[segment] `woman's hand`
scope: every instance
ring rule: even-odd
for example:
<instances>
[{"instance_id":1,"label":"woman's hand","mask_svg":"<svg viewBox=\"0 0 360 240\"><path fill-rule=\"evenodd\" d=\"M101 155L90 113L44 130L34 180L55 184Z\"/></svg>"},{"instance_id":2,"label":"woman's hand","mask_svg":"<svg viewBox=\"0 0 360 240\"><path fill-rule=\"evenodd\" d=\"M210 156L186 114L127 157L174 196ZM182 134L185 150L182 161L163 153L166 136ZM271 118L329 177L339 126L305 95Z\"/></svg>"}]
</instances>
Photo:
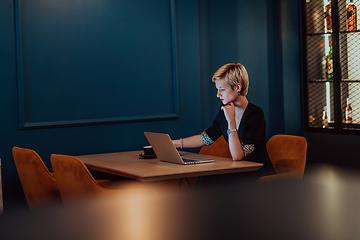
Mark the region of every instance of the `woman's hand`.
<instances>
[{"instance_id":1,"label":"woman's hand","mask_svg":"<svg viewBox=\"0 0 360 240\"><path fill-rule=\"evenodd\" d=\"M244 158L244 153L242 148L241 145L237 131L233 132L231 132L228 136L229 149L230 149L231 154L232 158L234 161L241 160ZM236 118L235 107L234 105L231 101L228 105L224 106L221 108L223 111L227 121L228 121L228 128L231 129L236 129Z\"/></svg>"},{"instance_id":2,"label":"woman's hand","mask_svg":"<svg viewBox=\"0 0 360 240\"><path fill-rule=\"evenodd\" d=\"M178 140L172 140L173 145L177 148L180 148L181 146L181 140L180 139Z\"/></svg>"},{"instance_id":3,"label":"woman's hand","mask_svg":"<svg viewBox=\"0 0 360 240\"><path fill-rule=\"evenodd\" d=\"M202 140L201 135L196 135L194 136L182 139L174 140L172 140L173 145L177 148L192 148L201 147L205 145L203 141Z\"/></svg>"},{"instance_id":4,"label":"woman's hand","mask_svg":"<svg viewBox=\"0 0 360 240\"><path fill-rule=\"evenodd\" d=\"M221 107L221 108L223 111L227 121L230 127L231 124L235 124L236 126L235 113L235 107L233 103L233 102L228 103L230 104Z\"/></svg>"}]
</instances>

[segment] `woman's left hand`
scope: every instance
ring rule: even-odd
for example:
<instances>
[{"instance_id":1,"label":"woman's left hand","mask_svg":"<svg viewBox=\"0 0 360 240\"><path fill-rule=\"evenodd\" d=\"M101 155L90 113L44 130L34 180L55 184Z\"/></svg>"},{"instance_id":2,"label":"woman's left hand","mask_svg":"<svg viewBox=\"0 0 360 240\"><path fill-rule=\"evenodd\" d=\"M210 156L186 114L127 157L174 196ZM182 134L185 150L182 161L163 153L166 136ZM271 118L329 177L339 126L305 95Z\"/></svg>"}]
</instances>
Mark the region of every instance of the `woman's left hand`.
<instances>
[{"instance_id":1,"label":"woman's left hand","mask_svg":"<svg viewBox=\"0 0 360 240\"><path fill-rule=\"evenodd\" d=\"M231 123L235 123L235 107L233 103L233 102L228 103L230 104L221 107L221 108L223 111L227 121L228 121L229 125Z\"/></svg>"}]
</instances>

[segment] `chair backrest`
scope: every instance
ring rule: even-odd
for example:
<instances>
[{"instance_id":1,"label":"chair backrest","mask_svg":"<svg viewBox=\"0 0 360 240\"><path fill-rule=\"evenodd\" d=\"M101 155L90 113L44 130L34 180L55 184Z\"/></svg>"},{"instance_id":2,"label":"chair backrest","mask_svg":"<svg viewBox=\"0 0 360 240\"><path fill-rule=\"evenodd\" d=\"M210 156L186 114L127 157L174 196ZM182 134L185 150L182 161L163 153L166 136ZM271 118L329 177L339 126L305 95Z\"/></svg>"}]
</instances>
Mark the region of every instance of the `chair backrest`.
<instances>
[{"instance_id":1,"label":"chair backrest","mask_svg":"<svg viewBox=\"0 0 360 240\"><path fill-rule=\"evenodd\" d=\"M229 148L229 146L224 137L222 135L221 137L217 139L214 143L209 146L203 146L199 152L199 154L203 154L222 157L232 158Z\"/></svg>"},{"instance_id":2,"label":"chair backrest","mask_svg":"<svg viewBox=\"0 0 360 240\"><path fill-rule=\"evenodd\" d=\"M93 177L83 162L79 159L77 157L65 155L51 154L51 161L54 172L63 202L68 202L80 197L83 197L87 195L102 194L108 191L100 186Z\"/></svg>"},{"instance_id":3,"label":"chair backrest","mask_svg":"<svg viewBox=\"0 0 360 240\"><path fill-rule=\"evenodd\" d=\"M284 135L275 135L270 138L266 145L268 154L274 168L277 174L292 171L293 173L302 177L305 169L306 158L307 152L307 142L305 138L300 136Z\"/></svg>"},{"instance_id":4,"label":"chair backrest","mask_svg":"<svg viewBox=\"0 0 360 240\"><path fill-rule=\"evenodd\" d=\"M59 190L55 178L49 171L40 157L35 151L28 149L21 148L17 147L13 147L13 157L24 193L27 203L30 209L33 209L45 204L56 203L60 203L61 201Z\"/></svg>"}]
</instances>

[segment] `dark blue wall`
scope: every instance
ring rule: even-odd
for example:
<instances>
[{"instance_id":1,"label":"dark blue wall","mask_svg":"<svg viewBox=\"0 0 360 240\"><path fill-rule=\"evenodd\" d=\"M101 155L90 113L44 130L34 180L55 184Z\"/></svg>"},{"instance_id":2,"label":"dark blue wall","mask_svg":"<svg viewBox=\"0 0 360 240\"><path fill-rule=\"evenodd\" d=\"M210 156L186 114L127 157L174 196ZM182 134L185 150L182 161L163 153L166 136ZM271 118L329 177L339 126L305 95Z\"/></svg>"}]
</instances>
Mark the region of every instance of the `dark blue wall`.
<instances>
[{"instance_id":1,"label":"dark blue wall","mask_svg":"<svg viewBox=\"0 0 360 240\"><path fill-rule=\"evenodd\" d=\"M281 0L281 29L282 57L283 60L282 65L283 78L284 114L284 133L289 134L299 135L303 134L303 125L302 121L303 107L302 108L303 101L301 71L301 44L300 40L301 36L300 27L300 16L299 12L300 6L299 1L295 1Z\"/></svg>"},{"instance_id":2,"label":"dark blue wall","mask_svg":"<svg viewBox=\"0 0 360 240\"><path fill-rule=\"evenodd\" d=\"M248 70L250 78L249 100L262 107L268 121L267 136L279 133L301 134L301 118L299 50L299 21L297 1L273 0L222 0L184 0L180 1L162 0L145 1L81 0L47 1L1 0L0 5L0 77L1 81L0 96L1 107L0 112L0 157L2 161L2 170L5 212L24 207L24 199L11 152L13 146L31 148L38 152L50 170L50 154L57 153L74 155L109 152L137 150L147 143L142 131L165 132L176 138L197 134L212 122L220 104L210 77L222 65L229 62L242 62Z\"/></svg>"},{"instance_id":3,"label":"dark blue wall","mask_svg":"<svg viewBox=\"0 0 360 240\"><path fill-rule=\"evenodd\" d=\"M208 1L200 0L200 38L202 94L203 126L208 126L219 109L213 107L219 105L214 86L211 80L213 73L221 66L229 62L240 62L245 66L248 72L250 81L248 99L263 108L267 121L267 135L269 139L272 135L282 133L298 135L302 135L302 118L300 66L300 27L299 0L254 0L250 1L232 0L221 1L213 0Z\"/></svg>"}]
</instances>

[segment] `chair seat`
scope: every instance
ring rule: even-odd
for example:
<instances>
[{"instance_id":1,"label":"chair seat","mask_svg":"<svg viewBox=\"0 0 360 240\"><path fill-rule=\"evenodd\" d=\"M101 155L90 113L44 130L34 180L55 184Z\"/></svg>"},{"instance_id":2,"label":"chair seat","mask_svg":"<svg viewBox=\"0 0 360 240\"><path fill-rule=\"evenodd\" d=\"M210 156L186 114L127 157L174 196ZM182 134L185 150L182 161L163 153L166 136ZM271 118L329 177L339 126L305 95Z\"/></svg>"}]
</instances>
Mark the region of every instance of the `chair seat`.
<instances>
[{"instance_id":1,"label":"chair seat","mask_svg":"<svg viewBox=\"0 0 360 240\"><path fill-rule=\"evenodd\" d=\"M112 183L113 184L111 180L105 179L95 179L98 184L102 187L107 188L111 188Z\"/></svg>"},{"instance_id":2,"label":"chair seat","mask_svg":"<svg viewBox=\"0 0 360 240\"><path fill-rule=\"evenodd\" d=\"M95 180L85 165L81 160L76 157L67 155L51 154L51 161L54 172L62 199L64 203L70 202L79 198L83 198L87 196L92 196L101 195L112 192L117 190L110 189L111 180Z\"/></svg>"},{"instance_id":3,"label":"chair seat","mask_svg":"<svg viewBox=\"0 0 360 240\"><path fill-rule=\"evenodd\" d=\"M200 151L199 154L202 154L216 156L230 158L232 158L228 143L226 141L224 137L222 135L221 137L217 139L214 143L208 146L203 146Z\"/></svg>"},{"instance_id":4,"label":"chair seat","mask_svg":"<svg viewBox=\"0 0 360 240\"><path fill-rule=\"evenodd\" d=\"M302 178L304 173L306 161L307 145L306 139L304 137L288 135L276 135L270 138L266 146L270 160L273 166L276 173L275 175L260 177L259 182L284 179L291 178Z\"/></svg>"}]
</instances>

